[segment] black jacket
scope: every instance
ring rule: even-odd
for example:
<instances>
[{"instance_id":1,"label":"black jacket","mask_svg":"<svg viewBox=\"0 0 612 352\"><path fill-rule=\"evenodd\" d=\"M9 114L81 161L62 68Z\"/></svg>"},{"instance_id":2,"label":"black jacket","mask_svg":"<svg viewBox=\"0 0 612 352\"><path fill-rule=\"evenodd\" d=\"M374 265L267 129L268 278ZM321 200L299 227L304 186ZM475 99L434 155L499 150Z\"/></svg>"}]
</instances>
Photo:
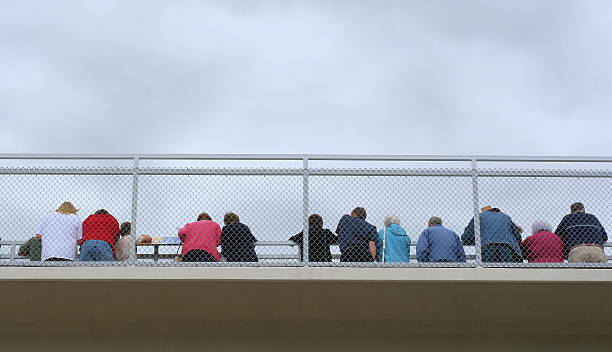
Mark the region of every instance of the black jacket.
<instances>
[{"instance_id":1,"label":"black jacket","mask_svg":"<svg viewBox=\"0 0 612 352\"><path fill-rule=\"evenodd\" d=\"M337 244L338 238L332 231L318 227L309 227L309 261L314 262L331 262L332 258L330 249L330 245ZM300 257L303 261L303 231L293 236L289 239L299 244L300 250Z\"/></svg>"},{"instance_id":2,"label":"black jacket","mask_svg":"<svg viewBox=\"0 0 612 352\"><path fill-rule=\"evenodd\" d=\"M251 232L247 225L240 223L234 223L223 227L221 237L222 256L226 261L233 262L257 262L258 260L255 250L255 245L256 239Z\"/></svg>"},{"instance_id":3,"label":"black jacket","mask_svg":"<svg viewBox=\"0 0 612 352\"><path fill-rule=\"evenodd\" d=\"M561 222L558 226L555 232L558 235L564 240L564 253L566 257L573 246L580 244L597 244L602 245L607 241L608 237L606 231L594 215L586 213L572 213L564 216Z\"/></svg>"}]
</instances>

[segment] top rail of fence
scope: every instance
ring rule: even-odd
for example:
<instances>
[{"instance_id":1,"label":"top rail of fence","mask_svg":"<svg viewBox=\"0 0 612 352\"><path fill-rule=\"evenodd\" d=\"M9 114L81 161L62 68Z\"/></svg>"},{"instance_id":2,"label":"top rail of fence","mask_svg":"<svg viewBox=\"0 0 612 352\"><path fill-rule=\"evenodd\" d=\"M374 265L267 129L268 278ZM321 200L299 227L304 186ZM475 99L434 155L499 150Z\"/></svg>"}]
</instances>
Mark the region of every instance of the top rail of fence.
<instances>
[{"instance_id":1,"label":"top rail of fence","mask_svg":"<svg viewBox=\"0 0 612 352\"><path fill-rule=\"evenodd\" d=\"M29 159L47 159L66 160L70 159L93 160L128 160L137 158L141 160L300 160L307 159L311 160L348 161L474 161L501 161L524 162L612 162L612 156L506 156L484 155L366 155L332 154L62 154L40 153L0 153L0 159L10 160Z\"/></svg>"}]
</instances>

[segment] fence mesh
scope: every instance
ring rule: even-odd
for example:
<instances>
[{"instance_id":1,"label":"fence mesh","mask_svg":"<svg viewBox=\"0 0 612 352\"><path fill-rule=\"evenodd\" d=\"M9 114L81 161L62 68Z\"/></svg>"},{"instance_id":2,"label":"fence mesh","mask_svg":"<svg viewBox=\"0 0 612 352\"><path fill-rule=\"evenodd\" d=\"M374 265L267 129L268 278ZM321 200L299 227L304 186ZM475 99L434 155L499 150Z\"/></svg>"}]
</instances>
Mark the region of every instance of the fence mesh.
<instances>
[{"instance_id":1,"label":"fence mesh","mask_svg":"<svg viewBox=\"0 0 612 352\"><path fill-rule=\"evenodd\" d=\"M551 266L565 266L564 262L579 263L606 263L611 255L610 248L604 246L608 239L606 229L612 224L608 204L611 194L612 178L603 177L596 171L581 170L567 171L515 170L512 176L497 177L485 176L479 177L479 193L482 205L490 205L493 209L481 215L481 230L483 261L486 265L499 266L507 266L508 262L521 263L547 263ZM503 170L483 170L483 173L503 174ZM503 235L509 236L508 240L502 239Z\"/></svg>"},{"instance_id":2,"label":"fence mesh","mask_svg":"<svg viewBox=\"0 0 612 352\"><path fill-rule=\"evenodd\" d=\"M289 168L285 169L115 168L90 168L2 169L0 175L0 199L4 205L0 226L0 264L5 265L132 265L155 266L195 265L252 266L407 266L608 266L612 255L605 230L612 225L611 215L606 205L610 198L612 175L603 170L518 170L454 168L450 169L405 169Z\"/></svg>"}]
</instances>

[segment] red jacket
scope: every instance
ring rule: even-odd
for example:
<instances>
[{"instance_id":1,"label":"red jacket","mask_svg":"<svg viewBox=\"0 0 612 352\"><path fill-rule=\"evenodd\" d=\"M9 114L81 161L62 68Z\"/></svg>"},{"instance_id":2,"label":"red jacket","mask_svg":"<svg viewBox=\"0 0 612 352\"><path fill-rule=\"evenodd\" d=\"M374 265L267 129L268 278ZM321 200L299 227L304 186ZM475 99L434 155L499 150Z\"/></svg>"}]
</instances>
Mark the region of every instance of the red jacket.
<instances>
[{"instance_id":1,"label":"red jacket","mask_svg":"<svg viewBox=\"0 0 612 352\"><path fill-rule=\"evenodd\" d=\"M540 263L564 262L563 249L564 244L562 239L556 234L546 231L541 231L530 236L523 241L521 245L525 255L530 262Z\"/></svg>"},{"instance_id":2,"label":"red jacket","mask_svg":"<svg viewBox=\"0 0 612 352\"><path fill-rule=\"evenodd\" d=\"M100 240L105 241L110 244L113 250L113 254L115 251L115 243L119 236L119 225L117 220L110 214L93 214L86 218L82 225L83 237L81 242L88 240Z\"/></svg>"}]
</instances>

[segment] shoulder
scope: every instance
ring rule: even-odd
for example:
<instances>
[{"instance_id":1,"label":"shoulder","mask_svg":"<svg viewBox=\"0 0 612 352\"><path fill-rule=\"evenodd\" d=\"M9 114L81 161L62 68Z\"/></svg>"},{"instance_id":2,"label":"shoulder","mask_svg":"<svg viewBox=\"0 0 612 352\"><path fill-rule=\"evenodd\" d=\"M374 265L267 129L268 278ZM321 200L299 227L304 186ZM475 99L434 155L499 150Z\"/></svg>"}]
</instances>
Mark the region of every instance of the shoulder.
<instances>
[{"instance_id":1,"label":"shoulder","mask_svg":"<svg viewBox=\"0 0 612 352\"><path fill-rule=\"evenodd\" d=\"M339 221L340 224L346 222L350 222L353 218L353 217L347 214L346 214L344 215L343 215Z\"/></svg>"},{"instance_id":2,"label":"shoulder","mask_svg":"<svg viewBox=\"0 0 612 352\"><path fill-rule=\"evenodd\" d=\"M594 215L589 213L585 213L584 216L590 220L594 221L598 221L597 217Z\"/></svg>"}]
</instances>

